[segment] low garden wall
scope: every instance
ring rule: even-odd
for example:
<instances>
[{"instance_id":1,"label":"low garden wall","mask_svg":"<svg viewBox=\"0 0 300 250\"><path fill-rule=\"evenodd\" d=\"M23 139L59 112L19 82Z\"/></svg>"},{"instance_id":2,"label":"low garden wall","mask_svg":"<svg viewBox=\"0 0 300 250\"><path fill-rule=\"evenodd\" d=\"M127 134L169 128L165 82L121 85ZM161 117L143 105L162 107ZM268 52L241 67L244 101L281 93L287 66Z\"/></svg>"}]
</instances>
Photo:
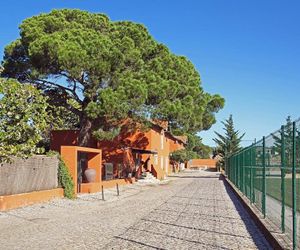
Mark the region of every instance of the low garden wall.
<instances>
[{"instance_id":1,"label":"low garden wall","mask_svg":"<svg viewBox=\"0 0 300 250\"><path fill-rule=\"evenodd\" d=\"M34 156L27 159L16 158L12 158L12 163L0 163L0 195L10 195L15 194L26 193L36 191L54 189L58 187L58 177L57 177L59 161L56 156L51 157L43 156Z\"/></svg>"}]
</instances>

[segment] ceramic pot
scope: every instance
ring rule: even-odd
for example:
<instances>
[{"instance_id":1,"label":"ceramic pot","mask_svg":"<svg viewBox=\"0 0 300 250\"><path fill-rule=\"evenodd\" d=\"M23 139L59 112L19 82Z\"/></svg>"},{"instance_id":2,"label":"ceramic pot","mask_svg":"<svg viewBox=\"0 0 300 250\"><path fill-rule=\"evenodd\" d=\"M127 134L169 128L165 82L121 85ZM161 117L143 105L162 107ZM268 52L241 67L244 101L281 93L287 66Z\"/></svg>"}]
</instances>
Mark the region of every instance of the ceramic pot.
<instances>
[{"instance_id":1,"label":"ceramic pot","mask_svg":"<svg viewBox=\"0 0 300 250\"><path fill-rule=\"evenodd\" d=\"M95 182L96 176L96 170L91 168L89 168L85 170L84 174L88 183Z\"/></svg>"}]
</instances>

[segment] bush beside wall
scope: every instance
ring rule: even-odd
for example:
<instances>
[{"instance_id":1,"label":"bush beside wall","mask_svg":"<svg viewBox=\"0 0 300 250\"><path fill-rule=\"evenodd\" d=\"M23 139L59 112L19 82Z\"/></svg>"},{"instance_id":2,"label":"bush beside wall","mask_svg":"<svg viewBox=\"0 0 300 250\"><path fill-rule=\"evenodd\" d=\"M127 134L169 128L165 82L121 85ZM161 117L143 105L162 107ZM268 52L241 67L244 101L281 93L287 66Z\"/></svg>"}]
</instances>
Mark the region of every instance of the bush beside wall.
<instances>
[{"instance_id":1,"label":"bush beside wall","mask_svg":"<svg viewBox=\"0 0 300 250\"><path fill-rule=\"evenodd\" d=\"M58 180L59 184L64 190L64 195L66 198L73 199L75 198L74 189L74 183L72 178L67 167L59 155L59 159L58 176Z\"/></svg>"}]
</instances>

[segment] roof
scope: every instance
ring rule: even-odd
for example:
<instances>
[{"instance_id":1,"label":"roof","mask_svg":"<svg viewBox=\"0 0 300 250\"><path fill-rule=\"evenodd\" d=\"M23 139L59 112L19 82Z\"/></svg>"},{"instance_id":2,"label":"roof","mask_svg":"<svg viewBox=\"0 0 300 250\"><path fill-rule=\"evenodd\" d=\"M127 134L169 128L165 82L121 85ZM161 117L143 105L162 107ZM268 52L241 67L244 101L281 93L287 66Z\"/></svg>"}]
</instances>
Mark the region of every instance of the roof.
<instances>
[{"instance_id":1,"label":"roof","mask_svg":"<svg viewBox=\"0 0 300 250\"><path fill-rule=\"evenodd\" d=\"M178 141L185 145L187 144L187 136L177 136L173 135L170 131L167 130L168 126L168 122L166 121L162 121L158 123L158 121L156 121L150 120L151 125L154 127L156 126L158 128L162 130L171 137L174 141ZM68 129L66 130L52 130L52 132L55 131L55 132L59 131L66 132L71 131L77 133L79 133L79 129L68 130Z\"/></svg>"},{"instance_id":2,"label":"roof","mask_svg":"<svg viewBox=\"0 0 300 250\"><path fill-rule=\"evenodd\" d=\"M185 144L187 144L188 140L188 137L186 136L174 136L175 138L181 141Z\"/></svg>"},{"instance_id":3,"label":"roof","mask_svg":"<svg viewBox=\"0 0 300 250\"><path fill-rule=\"evenodd\" d=\"M165 131L165 133L167 133L174 141L178 141L184 144L185 146L187 143L187 136L177 136L173 135L169 130L168 132L168 121L152 120L150 120L151 124L154 126L156 126Z\"/></svg>"},{"instance_id":4,"label":"roof","mask_svg":"<svg viewBox=\"0 0 300 250\"><path fill-rule=\"evenodd\" d=\"M171 133L172 132L166 131L164 132L169 135L171 138L172 139L175 141L178 141L185 145L187 144L187 137L185 136L176 136Z\"/></svg>"}]
</instances>

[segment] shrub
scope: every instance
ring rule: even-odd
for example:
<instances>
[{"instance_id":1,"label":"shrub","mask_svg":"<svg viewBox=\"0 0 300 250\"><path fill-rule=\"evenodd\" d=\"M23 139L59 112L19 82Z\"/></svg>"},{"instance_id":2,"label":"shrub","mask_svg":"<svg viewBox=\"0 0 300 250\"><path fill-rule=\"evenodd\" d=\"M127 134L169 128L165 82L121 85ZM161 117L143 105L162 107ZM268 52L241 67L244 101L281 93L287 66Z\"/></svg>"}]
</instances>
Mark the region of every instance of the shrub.
<instances>
[{"instance_id":1,"label":"shrub","mask_svg":"<svg viewBox=\"0 0 300 250\"><path fill-rule=\"evenodd\" d=\"M27 157L33 154L40 154L44 152L44 148L40 148L36 145L42 138L42 134L47 126L47 119L48 115L46 110L48 106L47 100L38 89L31 85L27 84L22 84L12 79L0 79L0 161L8 161L11 156L23 157Z\"/></svg>"},{"instance_id":2,"label":"shrub","mask_svg":"<svg viewBox=\"0 0 300 250\"><path fill-rule=\"evenodd\" d=\"M59 186L63 188L64 190L64 195L66 198L73 199L75 198L74 187L74 183L69 171L67 167L62 159L60 155L55 152L51 151L49 151L47 155L52 156L56 154L59 160L58 173L58 180Z\"/></svg>"}]
</instances>

